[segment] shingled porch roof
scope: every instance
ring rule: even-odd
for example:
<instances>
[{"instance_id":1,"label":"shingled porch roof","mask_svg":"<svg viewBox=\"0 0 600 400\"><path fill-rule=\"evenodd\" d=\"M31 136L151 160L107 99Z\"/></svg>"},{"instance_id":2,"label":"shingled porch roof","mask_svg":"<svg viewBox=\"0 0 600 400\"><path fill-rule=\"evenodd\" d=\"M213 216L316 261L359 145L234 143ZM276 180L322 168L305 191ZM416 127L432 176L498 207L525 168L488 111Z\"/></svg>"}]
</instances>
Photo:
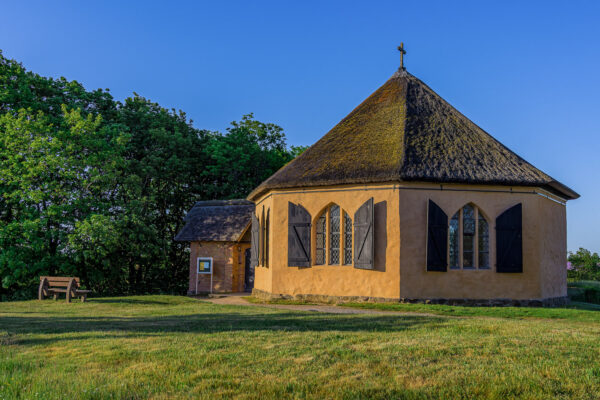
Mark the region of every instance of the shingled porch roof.
<instances>
[{"instance_id":1,"label":"shingled porch roof","mask_svg":"<svg viewBox=\"0 0 600 400\"><path fill-rule=\"evenodd\" d=\"M197 202L184 218L186 224L176 236L174 241L220 241L231 242L238 241L251 223L251 217L254 210L254 203L243 199L241 200L224 200L202 201Z\"/></svg>"},{"instance_id":2,"label":"shingled porch roof","mask_svg":"<svg viewBox=\"0 0 600 400\"><path fill-rule=\"evenodd\" d=\"M487 184L513 186L539 186L568 200L580 197L577 193L538 169L510 150L459 112L420 80L404 70L399 70L385 83L323 137L298 157L286 165L252 191L247 199L253 200L272 189L312 187L316 186L410 181L446 183Z\"/></svg>"}]
</instances>

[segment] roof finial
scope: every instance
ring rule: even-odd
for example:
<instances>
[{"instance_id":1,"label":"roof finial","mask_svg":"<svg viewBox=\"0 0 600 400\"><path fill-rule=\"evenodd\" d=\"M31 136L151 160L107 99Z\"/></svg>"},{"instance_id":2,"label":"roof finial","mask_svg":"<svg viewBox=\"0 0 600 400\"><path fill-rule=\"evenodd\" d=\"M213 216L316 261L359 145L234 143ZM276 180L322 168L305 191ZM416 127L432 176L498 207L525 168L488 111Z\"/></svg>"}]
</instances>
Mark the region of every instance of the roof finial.
<instances>
[{"instance_id":1,"label":"roof finial","mask_svg":"<svg viewBox=\"0 0 600 400\"><path fill-rule=\"evenodd\" d=\"M401 42L401 44L397 49L399 50L400 54L400 68L401 70L405 70L404 64L403 62L404 54L406 54L406 52L404 49L403 42Z\"/></svg>"}]
</instances>

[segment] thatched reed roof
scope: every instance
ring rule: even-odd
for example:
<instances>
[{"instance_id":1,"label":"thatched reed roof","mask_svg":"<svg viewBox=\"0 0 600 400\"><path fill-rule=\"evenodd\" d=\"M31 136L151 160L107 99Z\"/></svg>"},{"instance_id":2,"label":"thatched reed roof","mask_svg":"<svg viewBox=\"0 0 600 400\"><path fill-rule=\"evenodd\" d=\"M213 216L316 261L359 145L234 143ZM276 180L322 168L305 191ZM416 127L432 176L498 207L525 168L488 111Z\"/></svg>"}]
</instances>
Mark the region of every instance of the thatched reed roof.
<instances>
[{"instance_id":1,"label":"thatched reed roof","mask_svg":"<svg viewBox=\"0 0 600 400\"><path fill-rule=\"evenodd\" d=\"M291 188L302 188L329 185L408 181L447 183L492 184L515 186L540 186L567 199L578 198L578 194L528 163L464 116L421 81L405 71L399 70L384 84L316 143L257 187L247 198L253 200L270 189Z\"/></svg>"},{"instance_id":2,"label":"thatched reed roof","mask_svg":"<svg viewBox=\"0 0 600 400\"><path fill-rule=\"evenodd\" d=\"M222 241L231 242L238 241L251 222L251 216L254 209L254 203L246 200L223 200L221 201L203 201L197 202L185 217L186 224L174 239L178 241Z\"/></svg>"}]
</instances>

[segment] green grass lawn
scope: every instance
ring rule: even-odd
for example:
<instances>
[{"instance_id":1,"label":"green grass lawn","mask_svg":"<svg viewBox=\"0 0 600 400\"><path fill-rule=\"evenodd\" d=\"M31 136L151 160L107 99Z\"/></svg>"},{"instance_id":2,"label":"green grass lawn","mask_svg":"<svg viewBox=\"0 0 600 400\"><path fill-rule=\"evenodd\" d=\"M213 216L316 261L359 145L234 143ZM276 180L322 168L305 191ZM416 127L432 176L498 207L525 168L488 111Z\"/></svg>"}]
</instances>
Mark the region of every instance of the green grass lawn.
<instances>
[{"instance_id":1,"label":"green grass lawn","mask_svg":"<svg viewBox=\"0 0 600 400\"><path fill-rule=\"evenodd\" d=\"M327 314L273 309L255 306L221 306L183 297L163 296L91 299L85 304L48 301L0 303L0 399L229 398L458 398L525 398L529 399L578 398L597 399L600 393L600 312L595 310L563 309L470 308L420 305L395 305L397 310L437 315L406 314L360 315Z\"/></svg>"}]
</instances>

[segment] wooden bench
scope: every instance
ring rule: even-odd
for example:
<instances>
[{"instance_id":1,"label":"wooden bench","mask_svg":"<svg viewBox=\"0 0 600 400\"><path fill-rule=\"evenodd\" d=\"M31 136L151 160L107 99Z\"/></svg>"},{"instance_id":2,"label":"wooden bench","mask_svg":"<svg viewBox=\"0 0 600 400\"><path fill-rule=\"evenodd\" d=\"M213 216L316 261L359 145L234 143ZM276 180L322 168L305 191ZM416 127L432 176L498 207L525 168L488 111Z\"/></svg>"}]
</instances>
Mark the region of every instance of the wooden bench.
<instances>
[{"instance_id":1,"label":"wooden bench","mask_svg":"<svg viewBox=\"0 0 600 400\"><path fill-rule=\"evenodd\" d=\"M69 304L72 298L80 297L82 302L85 302L87 295L92 291L79 289L80 285L80 279L76 277L62 277L40 276L40 284L38 292L38 297L40 301L52 294L55 301L60 293L65 293L66 297L66 302Z\"/></svg>"}]
</instances>

